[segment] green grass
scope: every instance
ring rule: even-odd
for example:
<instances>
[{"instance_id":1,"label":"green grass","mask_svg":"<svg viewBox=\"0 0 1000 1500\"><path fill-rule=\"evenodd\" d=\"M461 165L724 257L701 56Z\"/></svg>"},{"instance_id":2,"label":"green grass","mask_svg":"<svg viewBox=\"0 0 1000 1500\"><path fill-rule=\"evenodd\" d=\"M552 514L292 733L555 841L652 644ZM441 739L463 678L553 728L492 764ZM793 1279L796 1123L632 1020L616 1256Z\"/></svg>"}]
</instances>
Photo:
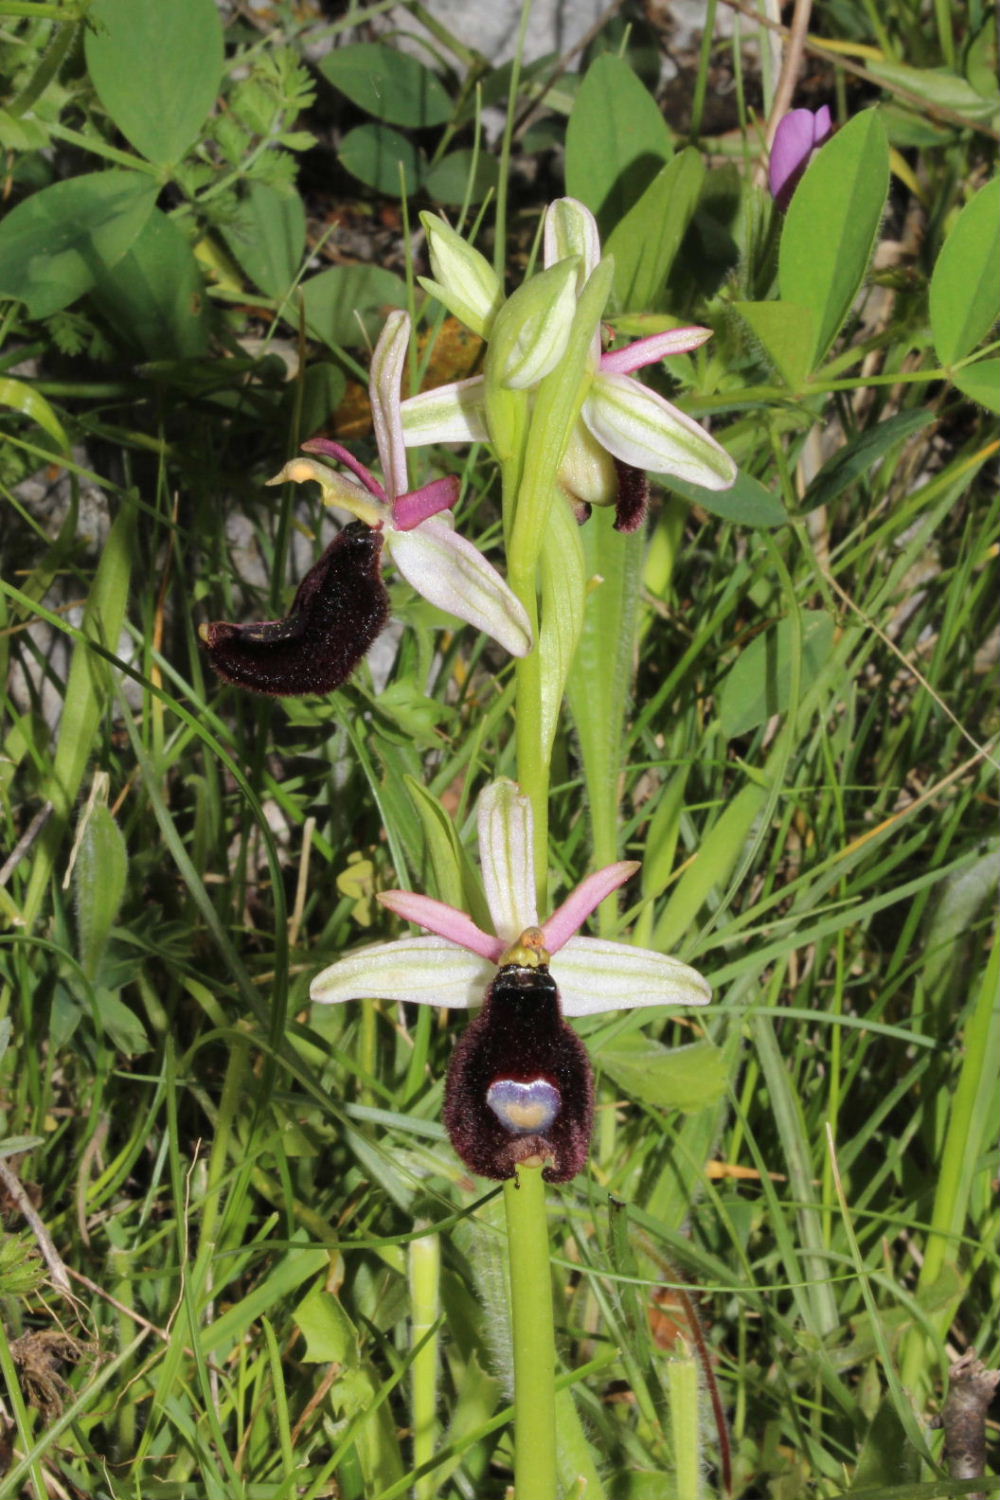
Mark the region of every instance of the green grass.
<instances>
[{"instance_id":1,"label":"green grass","mask_svg":"<svg viewBox=\"0 0 1000 1500\"><path fill-rule=\"evenodd\" d=\"M329 536L322 509L261 487L298 443L306 391L261 371L229 377L221 349L250 326L236 313L183 376L158 383L128 360L66 354L51 326L5 303L3 367L45 397L77 447L65 462L28 413L6 408L0 659L9 677L0 749L0 1015L11 1022L0 1064L0 1154L27 1192L45 1240L0 1189L0 1497L76 1493L109 1500L388 1500L401 1495L500 1498L511 1480L511 1365L502 1204L494 1185L467 1177L440 1126L442 1082L459 1020L374 1002L310 1008L309 979L343 951L396 932L369 890L407 884L450 898L436 797L474 859L474 800L488 780L514 771L510 662L466 628L453 634L400 582L391 586L402 631L383 691L367 664L330 700L259 701L219 684L198 651L197 623L280 613L303 532ZM851 323L839 346L861 355L825 372L852 387L792 399L727 304L768 291L750 218L731 222L739 259L707 293L677 274L684 313L710 318L718 337L683 396L793 518L775 529L737 525L667 496L644 537L624 542L596 514L584 532L588 573L603 573L553 750L549 890L556 901L596 862L634 856L644 869L599 927L681 955L713 981L716 1005L692 1019L610 1014L580 1023L599 1075L598 1120L588 1173L548 1195L560 1370L557 1415L563 1493L604 1500L721 1495L720 1448L701 1371L693 1399L695 1332L679 1284L696 1300L730 1432L734 1494L754 1500L956 1496L935 1428L953 1359L971 1345L996 1368L1000 1287L995 1193L997 994L996 422L941 378L927 333L926 281L957 210L994 167L988 120L952 117L954 100L905 151L925 227L875 331ZM815 36L881 47L917 69L955 63L988 16L893 5L815 4ZM854 435L920 409L933 416L811 514L797 504L823 431ZM756 690L737 676L744 652L781 621L789 663L780 710L731 735L719 706ZM465 480L458 524L502 562L492 466L440 454ZM22 481L58 472L69 511L58 526ZM47 1405L37 1394L51 1333L75 1341ZM709 1041L666 1081L639 1038L675 1047ZM229 523L246 516L270 585L253 584ZM507 204L513 242L528 249L541 202ZM96 546L82 525L94 485L114 525ZM916 208L911 183L894 179L886 237ZM807 651L817 611L833 625L819 661ZM0 3L8 30L49 24ZM824 63L825 98L857 84ZM367 860L368 889L350 885L353 855ZM748 160L760 149L744 109Z\"/></svg>"}]
</instances>

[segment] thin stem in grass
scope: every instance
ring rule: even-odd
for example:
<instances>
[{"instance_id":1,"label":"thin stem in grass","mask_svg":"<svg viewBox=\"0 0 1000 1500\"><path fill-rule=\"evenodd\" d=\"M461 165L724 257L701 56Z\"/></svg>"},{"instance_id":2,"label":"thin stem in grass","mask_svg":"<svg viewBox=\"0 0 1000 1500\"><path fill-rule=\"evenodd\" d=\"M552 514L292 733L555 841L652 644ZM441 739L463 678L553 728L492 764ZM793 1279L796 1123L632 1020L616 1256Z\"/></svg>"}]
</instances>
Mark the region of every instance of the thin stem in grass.
<instances>
[{"instance_id":1,"label":"thin stem in grass","mask_svg":"<svg viewBox=\"0 0 1000 1500\"><path fill-rule=\"evenodd\" d=\"M516 1176L504 1183L510 1270L515 1394L515 1500L554 1500L556 1490L555 1399L555 1346L548 1228L545 1203L545 1187L541 1166L521 1166Z\"/></svg>"},{"instance_id":2,"label":"thin stem in grass","mask_svg":"<svg viewBox=\"0 0 1000 1500\"><path fill-rule=\"evenodd\" d=\"M695 1359L689 1355L670 1359L667 1369L670 1404L670 1417L674 1470L674 1491L678 1500L700 1500L702 1492L701 1478L702 1474L698 1370Z\"/></svg>"}]
</instances>

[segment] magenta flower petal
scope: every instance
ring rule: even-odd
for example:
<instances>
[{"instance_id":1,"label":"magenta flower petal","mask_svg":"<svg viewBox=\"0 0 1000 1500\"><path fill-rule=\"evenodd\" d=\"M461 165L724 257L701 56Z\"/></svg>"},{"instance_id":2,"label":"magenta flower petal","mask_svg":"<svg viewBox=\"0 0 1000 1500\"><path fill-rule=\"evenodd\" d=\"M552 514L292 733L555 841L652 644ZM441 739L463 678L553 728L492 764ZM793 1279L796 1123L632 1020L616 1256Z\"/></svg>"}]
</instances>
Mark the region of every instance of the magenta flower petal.
<instances>
[{"instance_id":1,"label":"magenta flower petal","mask_svg":"<svg viewBox=\"0 0 1000 1500\"><path fill-rule=\"evenodd\" d=\"M386 491L368 468L359 462L348 449L333 440L321 438L314 438L302 444L302 451L317 454L331 458L350 470L361 482L369 492L384 503L389 503Z\"/></svg>"},{"instance_id":2,"label":"magenta flower petal","mask_svg":"<svg viewBox=\"0 0 1000 1500\"><path fill-rule=\"evenodd\" d=\"M627 374L675 354L690 352L704 344L712 335L712 330L699 326L690 326L665 331L635 341L624 348L603 354L600 362L601 372Z\"/></svg>"},{"instance_id":3,"label":"magenta flower petal","mask_svg":"<svg viewBox=\"0 0 1000 1500\"><path fill-rule=\"evenodd\" d=\"M828 139L833 130L832 115L827 105L814 112L808 109L798 109L788 112L778 125L771 148L769 167L769 184L771 193L780 209L786 209L799 180L806 169L814 151Z\"/></svg>"},{"instance_id":4,"label":"magenta flower petal","mask_svg":"<svg viewBox=\"0 0 1000 1500\"><path fill-rule=\"evenodd\" d=\"M833 122L832 113L829 105L823 105L815 112L814 121L814 146L817 148L825 143L833 133Z\"/></svg>"},{"instance_id":5,"label":"magenta flower petal","mask_svg":"<svg viewBox=\"0 0 1000 1500\"><path fill-rule=\"evenodd\" d=\"M627 881L641 867L637 861L621 861L604 868L586 878L542 926L545 939L545 946L550 954L555 954L577 931L603 900Z\"/></svg>"},{"instance_id":6,"label":"magenta flower petal","mask_svg":"<svg viewBox=\"0 0 1000 1500\"><path fill-rule=\"evenodd\" d=\"M435 514L452 508L458 499L460 484L457 476L447 476L429 483L418 490L406 493L397 497L392 504L393 524L398 531L411 530Z\"/></svg>"},{"instance_id":7,"label":"magenta flower petal","mask_svg":"<svg viewBox=\"0 0 1000 1500\"><path fill-rule=\"evenodd\" d=\"M468 915L441 901L416 893L398 890L377 893L378 901L396 914L423 927L432 933L450 940L466 950L497 964L504 951L504 944L497 938L480 930Z\"/></svg>"}]
</instances>

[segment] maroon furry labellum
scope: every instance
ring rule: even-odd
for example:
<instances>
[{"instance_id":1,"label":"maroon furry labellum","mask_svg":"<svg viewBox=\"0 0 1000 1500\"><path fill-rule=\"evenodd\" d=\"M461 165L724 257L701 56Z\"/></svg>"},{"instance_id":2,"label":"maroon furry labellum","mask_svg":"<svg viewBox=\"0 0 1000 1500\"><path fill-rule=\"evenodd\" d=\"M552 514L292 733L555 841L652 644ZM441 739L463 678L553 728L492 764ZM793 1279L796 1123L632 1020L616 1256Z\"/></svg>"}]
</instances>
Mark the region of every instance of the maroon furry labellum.
<instances>
[{"instance_id":1,"label":"maroon furry labellum","mask_svg":"<svg viewBox=\"0 0 1000 1500\"><path fill-rule=\"evenodd\" d=\"M647 514L649 495L649 481L645 472L615 458L613 462L617 473L618 488L614 529L625 534L633 533L643 525Z\"/></svg>"},{"instance_id":2,"label":"maroon furry labellum","mask_svg":"<svg viewBox=\"0 0 1000 1500\"><path fill-rule=\"evenodd\" d=\"M252 691L277 696L326 694L343 685L389 620L389 598L381 576L382 533L355 521L344 527L300 583L287 618L244 625L218 621L201 626L199 633L215 671L226 681Z\"/></svg>"},{"instance_id":3,"label":"maroon furry labellum","mask_svg":"<svg viewBox=\"0 0 1000 1500\"><path fill-rule=\"evenodd\" d=\"M593 1124L593 1077L584 1044L561 1016L557 986L545 965L533 967L512 963L501 966L485 997L483 1007L457 1043L448 1073L443 1118L454 1148L466 1165L479 1175L497 1180L511 1178L520 1163L544 1161L543 1177L552 1183L570 1180L586 1163Z\"/></svg>"}]
</instances>

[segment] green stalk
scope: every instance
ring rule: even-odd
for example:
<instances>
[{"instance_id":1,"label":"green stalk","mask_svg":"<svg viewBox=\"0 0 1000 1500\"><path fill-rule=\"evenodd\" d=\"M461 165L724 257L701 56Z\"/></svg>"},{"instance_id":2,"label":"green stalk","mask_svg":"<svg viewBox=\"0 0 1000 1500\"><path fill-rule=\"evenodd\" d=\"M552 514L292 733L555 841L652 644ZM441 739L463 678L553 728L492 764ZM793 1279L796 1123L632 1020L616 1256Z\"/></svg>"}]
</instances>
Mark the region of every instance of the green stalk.
<instances>
[{"instance_id":1,"label":"green stalk","mask_svg":"<svg viewBox=\"0 0 1000 1500\"><path fill-rule=\"evenodd\" d=\"M417 1471L435 1455L438 1339L431 1331L440 1317L440 1240L437 1234L427 1234L413 1241L409 1247L408 1274L412 1308L411 1345L415 1350L410 1368L413 1469ZM433 1500L438 1488L438 1475L429 1471L417 1480L413 1488L414 1500Z\"/></svg>"},{"instance_id":2,"label":"green stalk","mask_svg":"<svg viewBox=\"0 0 1000 1500\"><path fill-rule=\"evenodd\" d=\"M1000 1036L996 999L1000 976L1000 949L994 947L976 1001L965 1026L963 1063L952 1101L932 1212L917 1289L917 1298L926 1297L934 1283L947 1272L948 1264L956 1260L969 1205L975 1165L984 1146L995 1106L991 1105L996 1089L996 1058ZM930 1359L937 1356L922 1327L913 1327L909 1332L901 1363L901 1382L909 1390L918 1390L927 1383ZM953 1297L943 1308L928 1315L941 1340L946 1335L956 1309Z\"/></svg>"},{"instance_id":3,"label":"green stalk","mask_svg":"<svg viewBox=\"0 0 1000 1500\"><path fill-rule=\"evenodd\" d=\"M552 1293L544 1183L541 1166L521 1166L516 1176L504 1184L510 1267L514 1369L515 1473L515 1500L556 1500L555 1386L555 1348Z\"/></svg>"},{"instance_id":4,"label":"green stalk","mask_svg":"<svg viewBox=\"0 0 1000 1500\"><path fill-rule=\"evenodd\" d=\"M689 1355L682 1358L671 1358L667 1367L670 1402L670 1419L675 1477L675 1493L678 1500L700 1500L702 1492L701 1479L702 1475L698 1369L695 1358Z\"/></svg>"}]
</instances>

